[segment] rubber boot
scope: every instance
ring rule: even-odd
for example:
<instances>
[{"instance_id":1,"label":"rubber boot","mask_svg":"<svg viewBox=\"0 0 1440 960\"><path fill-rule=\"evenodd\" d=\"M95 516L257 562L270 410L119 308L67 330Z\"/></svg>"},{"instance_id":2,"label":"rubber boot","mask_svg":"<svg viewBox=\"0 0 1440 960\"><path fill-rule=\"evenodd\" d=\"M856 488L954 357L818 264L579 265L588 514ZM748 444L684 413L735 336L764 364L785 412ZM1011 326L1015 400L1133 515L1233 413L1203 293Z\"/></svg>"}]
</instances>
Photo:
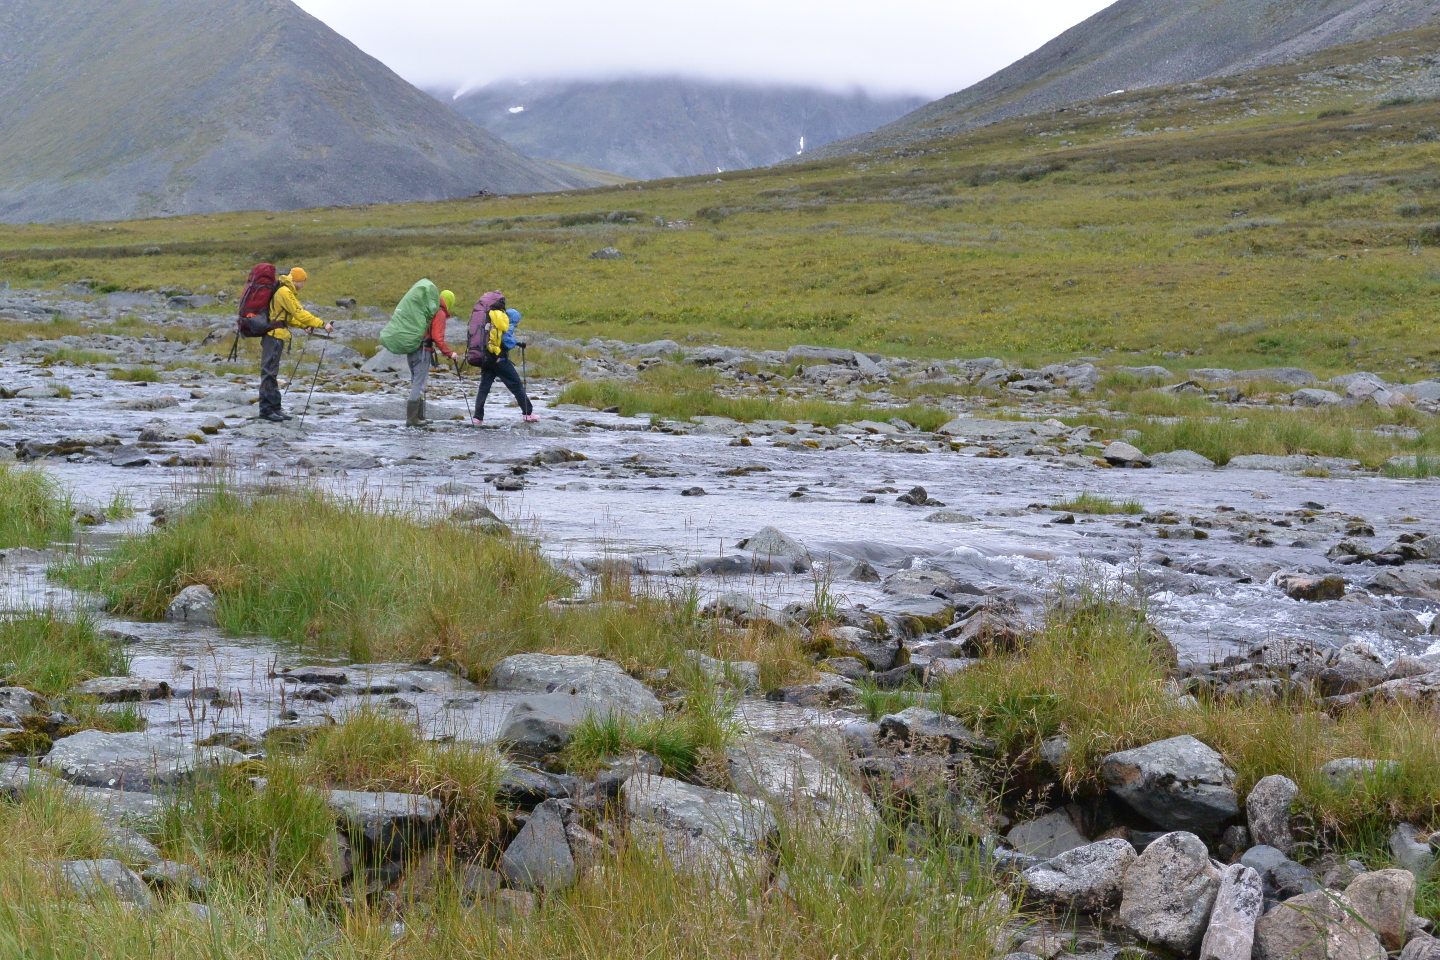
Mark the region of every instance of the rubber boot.
<instances>
[{"instance_id":1,"label":"rubber boot","mask_svg":"<svg viewBox=\"0 0 1440 960\"><path fill-rule=\"evenodd\" d=\"M423 400L421 401L407 401L406 408L406 427L418 427L423 425Z\"/></svg>"},{"instance_id":2,"label":"rubber boot","mask_svg":"<svg viewBox=\"0 0 1440 960\"><path fill-rule=\"evenodd\" d=\"M419 402L419 415L422 423L428 423L428 418L426 412L426 398L422 397Z\"/></svg>"}]
</instances>

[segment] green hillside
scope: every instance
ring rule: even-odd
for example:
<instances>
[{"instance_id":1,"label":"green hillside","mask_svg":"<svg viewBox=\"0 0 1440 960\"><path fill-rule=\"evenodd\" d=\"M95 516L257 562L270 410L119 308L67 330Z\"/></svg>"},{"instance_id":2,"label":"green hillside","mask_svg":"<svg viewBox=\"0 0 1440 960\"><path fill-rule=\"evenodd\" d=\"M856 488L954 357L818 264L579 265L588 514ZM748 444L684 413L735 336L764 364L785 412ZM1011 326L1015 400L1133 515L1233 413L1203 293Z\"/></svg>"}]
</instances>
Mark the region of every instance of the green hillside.
<instances>
[{"instance_id":1,"label":"green hillside","mask_svg":"<svg viewBox=\"0 0 1440 960\"><path fill-rule=\"evenodd\" d=\"M313 278L306 295L321 303L345 295L388 310L415 278L428 274L468 298L498 286L543 329L567 336L719 342L775 347L809 341L905 355L992 355L1039 360L1087 354L1200 354L1206 366L1303 364L1319 371L1402 371L1439 357L1431 332L1440 295L1440 103L1428 99L1440 30L1432 28L1335 50L1216 84L1192 84L1109 98L983 128L903 150L809 164L559 194L268 214L232 214L101 225L0 227L0 277L16 285L56 285L87 276L118 287L235 288L255 259L304 263ZM590 260L590 253L608 245L624 251L624 260Z\"/></svg>"}]
</instances>

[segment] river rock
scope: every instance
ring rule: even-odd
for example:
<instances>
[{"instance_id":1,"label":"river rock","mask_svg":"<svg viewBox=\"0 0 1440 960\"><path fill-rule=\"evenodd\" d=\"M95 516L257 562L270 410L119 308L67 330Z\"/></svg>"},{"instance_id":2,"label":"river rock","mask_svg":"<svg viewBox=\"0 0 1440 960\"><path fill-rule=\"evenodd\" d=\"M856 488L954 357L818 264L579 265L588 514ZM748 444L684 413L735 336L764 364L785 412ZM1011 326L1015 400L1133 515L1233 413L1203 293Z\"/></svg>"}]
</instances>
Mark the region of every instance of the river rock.
<instances>
[{"instance_id":1,"label":"river rock","mask_svg":"<svg viewBox=\"0 0 1440 960\"><path fill-rule=\"evenodd\" d=\"M1017 824L1006 834L1006 839L1015 850L1028 856L1047 859L1091 843L1079 830L1066 809L1058 809L1035 820Z\"/></svg>"},{"instance_id":2,"label":"river rock","mask_svg":"<svg viewBox=\"0 0 1440 960\"><path fill-rule=\"evenodd\" d=\"M1158 453L1151 456L1151 466L1158 470L1174 473L1188 473L1208 471L1215 469L1215 463L1197 452L1189 450L1178 450Z\"/></svg>"},{"instance_id":3,"label":"river rock","mask_svg":"<svg viewBox=\"0 0 1440 960\"><path fill-rule=\"evenodd\" d=\"M1200 949L1199 960L1252 960L1255 926L1263 911L1264 901L1261 878L1256 871L1242 864L1231 864L1222 873L1212 912Z\"/></svg>"},{"instance_id":4,"label":"river rock","mask_svg":"<svg viewBox=\"0 0 1440 960\"><path fill-rule=\"evenodd\" d=\"M1122 901L1118 916L1124 926L1142 939L1165 946L1182 954L1189 954L1198 946L1204 934L1220 882L1220 871L1212 864L1205 843L1194 834L1183 831L1168 833L1151 842L1126 871L1122 885Z\"/></svg>"},{"instance_id":5,"label":"river rock","mask_svg":"<svg viewBox=\"0 0 1440 960\"><path fill-rule=\"evenodd\" d=\"M844 626L832 628L830 632L832 648L837 654L856 657L866 662L871 670L882 671L889 670L896 666L902 650L900 640L893 638L878 639L871 632L860 628Z\"/></svg>"},{"instance_id":6,"label":"river rock","mask_svg":"<svg viewBox=\"0 0 1440 960\"><path fill-rule=\"evenodd\" d=\"M736 791L743 795L764 800L773 808L789 814L794 823L804 828L814 826L831 839L853 842L866 840L880 824L872 802L842 773L797 745L750 739L744 739L726 749L726 765Z\"/></svg>"},{"instance_id":7,"label":"river rock","mask_svg":"<svg viewBox=\"0 0 1440 960\"><path fill-rule=\"evenodd\" d=\"M881 738L895 741L913 749L943 750L950 753L969 751L988 753L996 749L993 742L973 732L954 717L921 707L915 706L880 718L878 731Z\"/></svg>"},{"instance_id":8,"label":"river rock","mask_svg":"<svg viewBox=\"0 0 1440 960\"><path fill-rule=\"evenodd\" d=\"M130 677L100 677L84 681L71 690L72 695L92 697L103 703L138 702L168 698L173 691L167 682Z\"/></svg>"},{"instance_id":9,"label":"river rock","mask_svg":"<svg viewBox=\"0 0 1440 960\"><path fill-rule=\"evenodd\" d=\"M184 588L171 602L166 610L165 619L172 622L184 622L198 625L213 626L217 624L216 597L210 587L202 584L196 584Z\"/></svg>"},{"instance_id":10,"label":"river rock","mask_svg":"<svg viewBox=\"0 0 1440 960\"><path fill-rule=\"evenodd\" d=\"M196 869L188 865L172 861L163 860L145 868L140 875L147 883L159 889L175 892L188 896L199 896L205 893L209 885L205 877Z\"/></svg>"},{"instance_id":11,"label":"river rock","mask_svg":"<svg viewBox=\"0 0 1440 960\"><path fill-rule=\"evenodd\" d=\"M1414 826L1407 823L1398 826L1389 838L1389 848L1399 866L1409 871L1422 881L1428 879L1434 870L1437 858L1436 849L1436 842L1433 837L1427 840L1425 835Z\"/></svg>"},{"instance_id":12,"label":"river rock","mask_svg":"<svg viewBox=\"0 0 1440 960\"><path fill-rule=\"evenodd\" d=\"M1151 466L1150 458L1136 447L1123 441L1113 441L1105 447L1101 457L1107 462L1115 466L1126 467L1147 467Z\"/></svg>"},{"instance_id":13,"label":"river rock","mask_svg":"<svg viewBox=\"0 0 1440 960\"><path fill-rule=\"evenodd\" d=\"M772 526L766 526L740 544L740 548L746 550L759 560L772 559L784 559L790 561L795 572L800 573L809 571L811 567L811 557L809 551L800 543Z\"/></svg>"},{"instance_id":14,"label":"river rock","mask_svg":"<svg viewBox=\"0 0 1440 960\"><path fill-rule=\"evenodd\" d=\"M330 790L327 794L328 805L336 812L338 823L352 845L366 850L386 861L401 861L409 855L431 845L436 837L442 808L438 802L422 795L393 792L368 792L344 790Z\"/></svg>"},{"instance_id":15,"label":"river rock","mask_svg":"<svg viewBox=\"0 0 1440 960\"><path fill-rule=\"evenodd\" d=\"M60 880L74 891L76 895L88 901L101 902L113 900L146 908L153 906L153 899L147 886L141 877L120 861L112 859L61 861L55 865Z\"/></svg>"},{"instance_id":16,"label":"river rock","mask_svg":"<svg viewBox=\"0 0 1440 960\"><path fill-rule=\"evenodd\" d=\"M629 816L632 835L659 845L673 863L695 872L714 876L758 865L763 848L776 829L776 820L763 802L736 794L704 788L661 776L640 773L621 784L620 797Z\"/></svg>"},{"instance_id":17,"label":"river rock","mask_svg":"<svg viewBox=\"0 0 1440 960\"><path fill-rule=\"evenodd\" d=\"M1369 644L1357 641L1343 645L1320 672L1318 678L1323 696L1336 696L1357 692L1375 686L1383 681L1388 669L1386 663Z\"/></svg>"},{"instance_id":18,"label":"river rock","mask_svg":"<svg viewBox=\"0 0 1440 960\"><path fill-rule=\"evenodd\" d=\"M662 710L659 701L649 687L629 676L618 663L593 657L537 654L518 654L502 659L492 670L488 681L493 689L545 693L564 693L595 701L632 716L661 716Z\"/></svg>"},{"instance_id":19,"label":"river rock","mask_svg":"<svg viewBox=\"0 0 1440 960\"><path fill-rule=\"evenodd\" d=\"M1368 929L1344 893L1319 889L1278 904L1256 922L1254 960L1382 960L1386 953L1375 934Z\"/></svg>"},{"instance_id":20,"label":"river rock","mask_svg":"<svg viewBox=\"0 0 1440 960\"><path fill-rule=\"evenodd\" d=\"M1027 885L1027 894L1040 902L1094 913L1115 905L1120 901L1122 881L1127 870L1137 858L1135 850L1128 840L1116 838L1097 842L1073 849L1023 871L1022 878Z\"/></svg>"},{"instance_id":21,"label":"river rock","mask_svg":"<svg viewBox=\"0 0 1440 960\"><path fill-rule=\"evenodd\" d=\"M1345 889L1345 894L1361 917L1389 951L1399 951L1405 944L1407 927L1413 914L1416 890L1416 877L1410 870L1393 868L1359 874Z\"/></svg>"},{"instance_id":22,"label":"river rock","mask_svg":"<svg viewBox=\"0 0 1440 960\"><path fill-rule=\"evenodd\" d=\"M1296 406L1311 407L1333 406L1340 403L1342 398L1335 392L1320 388L1304 388L1291 393L1291 403Z\"/></svg>"},{"instance_id":23,"label":"river rock","mask_svg":"<svg viewBox=\"0 0 1440 960\"><path fill-rule=\"evenodd\" d=\"M1214 831L1239 814L1238 798L1234 788L1235 772L1225 765L1221 755L1193 736L1185 735L1108 755L1102 762L1102 772L1111 793L1160 827L1171 830Z\"/></svg>"},{"instance_id":24,"label":"river rock","mask_svg":"<svg viewBox=\"0 0 1440 960\"><path fill-rule=\"evenodd\" d=\"M364 363L360 368L363 373L408 373L408 362L406 356L393 354L381 346L375 354Z\"/></svg>"},{"instance_id":25,"label":"river rock","mask_svg":"<svg viewBox=\"0 0 1440 960\"><path fill-rule=\"evenodd\" d=\"M576 866L566 835L560 800L546 800L534 809L525 825L505 850L502 858L501 871L511 887L530 891L562 889L571 885L576 877Z\"/></svg>"},{"instance_id":26,"label":"river rock","mask_svg":"<svg viewBox=\"0 0 1440 960\"><path fill-rule=\"evenodd\" d=\"M1251 791L1246 800L1246 811L1251 839L1256 844L1271 846L1289 857L1293 852L1295 843L1290 826L1290 813L1293 802L1299 793L1299 788L1292 780L1280 775L1271 775L1261 779Z\"/></svg>"},{"instance_id":27,"label":"river rock","mask_svg":"<svg viewBox=\"0 0 1440 960\"><path fill-rule=\"evenodd\" d=\"M1368 689L1329 698L1326 703L1335 707L1351 706L1366 702L1376 702L1402 704L1433 708L1440 704L1440 670L1429 673L1384 682Z\"/></svg>"},{"instance_id":28,"label":"river rock","mask_svg":"<svg viewBox=\"0 0 1440 960\"><path fill-rule=\"evenodd\" d=\"M1235 372L1232 379L1238 381L1272 381L1290 386L1301 387L1309 387L1318 382L1314 374L1301 368L1285 367L1278 368L1266 368Z\"/></svg>"},{"instance_id":29,"label":"river rock","mask_svg":"<svg viewBox=\"0 0 1440 960\"><path fill-rule=\"evenodd\" d=\"M1346 757L1329 761L1321 767L1320 773L1334 790L1342 790L1351 786L1355 781L1375 775L1381 768L1377 761L1367 758ZM1385 770L1387 772L1395 765L1386 763Z\"/></svg>"},{"instance_id":30,"label":"river rock","mask_svg":"<svg viewBox=\"0 0 1440 960\"><path fill-rule=\"evenodd\" d=\"M85 730L56 741L51 750L41 761L42 768L74 783L86 786L148 792L155 788L173 786L187 779L203 766L230 766L244 760L244 756L236 751L221 747L197 747L181 739L151 733L107 733L95 730Z\"/></svg>"},{"instance_id":31,"label":"river rock","mask_svg":"<svg viewBox=\"0 0 1440 960\"><path fill-rule=\"evenodd\" d=\"M571 739L574 729L587 718L611 715L634 716L630 711L592 699L567 693L530 695L514 703L502 721L499 739L518 755L538 758L560 751Z\"/></svg>"},{"instance_id":32,"label":"river rock","mask_svg":"<svg viewBox=\"0 0 1440 960\"><path fill-rule=\"evenodd\" d=\"M1440 939L1424 934L1420 934L1412 938L1401 953L1400 960L1440 960Z\"/></svg>"}]
</instances>

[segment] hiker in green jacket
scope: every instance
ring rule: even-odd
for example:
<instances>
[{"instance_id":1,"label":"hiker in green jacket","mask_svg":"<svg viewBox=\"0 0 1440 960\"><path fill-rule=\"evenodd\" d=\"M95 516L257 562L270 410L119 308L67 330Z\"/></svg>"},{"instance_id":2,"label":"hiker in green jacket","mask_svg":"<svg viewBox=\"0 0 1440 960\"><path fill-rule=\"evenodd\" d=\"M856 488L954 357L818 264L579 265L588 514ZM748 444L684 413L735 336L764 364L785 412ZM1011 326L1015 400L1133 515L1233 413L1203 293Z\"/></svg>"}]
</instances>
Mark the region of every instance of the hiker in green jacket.
<instances>
[{"instance_id":1,"label":"hiker in green jacket","mask_svg":"<svg viewBox=\"0 0 1440 960\"><path fill-rule=\"evenodd\" d=\"M381 345L392 354L406 355L412 379L412 384L406 409L406 426L422 426L426 422L424 394L436 347L448 359L455 359L456 355L444 340L446 323L451 316L455 295L450 291L440 291L430 279L422 279L413 285L400 302L380 336Z\"/></svg>"}]
</instances>

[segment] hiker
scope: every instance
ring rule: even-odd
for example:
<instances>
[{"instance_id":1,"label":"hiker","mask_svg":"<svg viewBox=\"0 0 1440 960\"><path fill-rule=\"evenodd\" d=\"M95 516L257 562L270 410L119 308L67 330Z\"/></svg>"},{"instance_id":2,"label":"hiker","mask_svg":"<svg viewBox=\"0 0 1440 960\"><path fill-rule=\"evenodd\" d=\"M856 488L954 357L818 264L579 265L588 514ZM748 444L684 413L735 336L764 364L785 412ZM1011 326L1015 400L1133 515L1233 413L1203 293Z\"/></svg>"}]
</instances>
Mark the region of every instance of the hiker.
<instances>
[{"instance_id":1,"label":"hiker","mask_svg":"<svg viewBox=\"0 0 1440 960\"><path fill-rule=\"evenodd\" d=\"M397 306L390 321L382 331L380 338L381 345L389 352L407 357L412 383L406 407L406 426L421 427L427 420L425 412L425 391L436 348L448 359L456 360L456 353L450 349L444 338L446 325L454 306L455 294L450 291L440 291L430 279L422 279L414 284Z\"/></svg>"},{"instance_id":2,"label":"hiker","mask_svg":"<svg viewBox=\"0 0 1440 960\"><path fill-rule=\"evenodd\" d=\"M499 378L515 397L521 409L523 422L534 422L539 420L526 393L525 386L508 355L510 350L518 347L523 350L526 344L516 339L514 334L523 316L518 310L506 307L504 296L496 290L484 295L477 304L470 323L468 362L482 370L472 424L478 426L483 424L485 403L495 379Z\"/></svg>"},{"instance_id":3,"label":"hiker","mask_svg":"<svg viewBox=\"0 0 1440 960\"><path fill-rule=\"evenodd\" d=\"M269 306L270 330L262 337L261 376L259 390L259 419L276 423L292 420L282 409L282 398L277 381L283 352L291 337L290 328L323 328L327 332L333 331L333 324L322 320L305 310L299 301L298 292L307 283L308 275L302 267L293 267L289 273L278 277Z\"/></svg>"}]
</instances>

